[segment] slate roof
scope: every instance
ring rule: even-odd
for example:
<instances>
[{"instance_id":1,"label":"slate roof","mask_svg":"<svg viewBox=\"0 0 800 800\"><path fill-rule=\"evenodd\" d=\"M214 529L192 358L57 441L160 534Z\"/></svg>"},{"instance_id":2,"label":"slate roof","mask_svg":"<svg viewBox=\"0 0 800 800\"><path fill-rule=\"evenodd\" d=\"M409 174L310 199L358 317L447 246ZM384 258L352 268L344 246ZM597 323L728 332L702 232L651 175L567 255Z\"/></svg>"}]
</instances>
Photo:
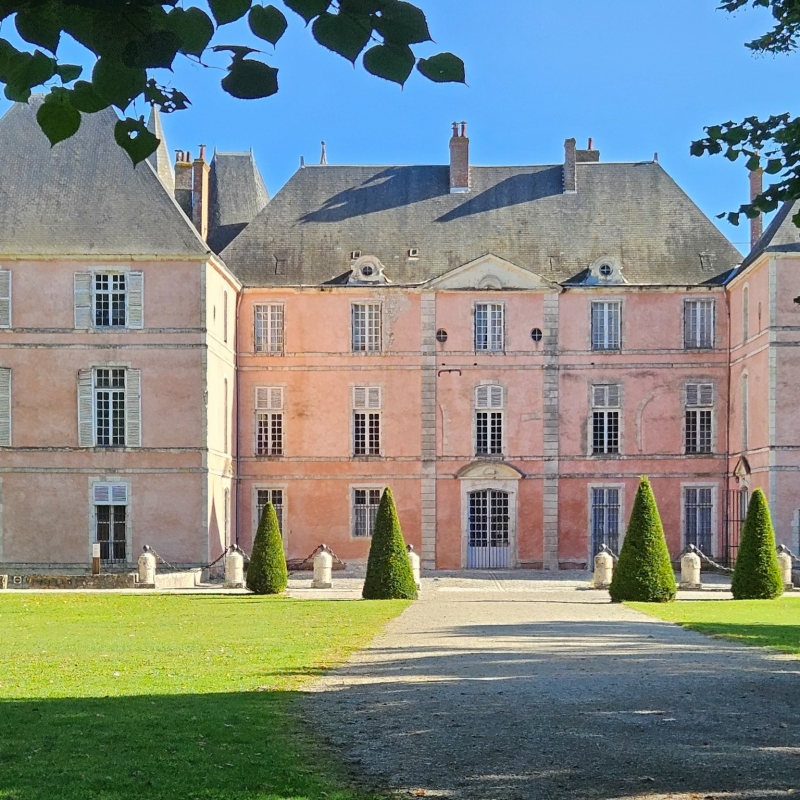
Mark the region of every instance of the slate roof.
<instances>
[{"instance_id":1,"label":"slate roof","mask_svg":"<svg viewBox=\"0 0 800 800\"><path fill-rule=\"evenodd\" d=\"M755 244L741 266L742 270L752 263L764 252L800 252L800 229L794 223L792 218L800 209L800 201L794 201L783 204Z\"/></svg>"},{"instance_id":2,"label":"slate roof","mask_svg":"<svg viewBox=\"0 0 800 800\"><path fill-rule=\"evenodd\" d=\"M35 114L42 100L35 96L28 104L14 104L0 120L0 255L40 255L205 256L209 251L147 161L141 163L134 169L128 156L114 141L113 128L118 118L112 109L83 116L79 132L52 148L36 122Z\"/></svg>"},{"instance_id":3,"label":"slate roof","mask_svg":"<svg viewBox=\"0 0 800 800\"><path fill-rule=\"evenodd\" d=\"M208 243L216 253L220 253L269 202L269 196L260 173L250 152L242 153L230 153L214 152L209 179L209 224Z\"/></svg>"},{"instance_id":4,"label":"slate roof","mask_svg":"<svg viewBox=\"0 0 800 800\"><path fill-rule=\"evenodd\" d=\"M148 160L170 193L175 193L175 178L173 168L169 154L165 135L163 131L160 115L157 106L153 106L150 115L147 126L148 130L154 134L160 141L157 150L149 156Z\"/></svg>"},{"instance_id":5,"label":"slate roof","mask_svg":"<svg viewBox=\"0 0 800 800\"><path fill-rule=\"evenodd\" d=\"M377 256L385 266L385 275L395 284L417 285L490 253L553 281L580 282L588 266L603 255L620 260L625 278L633 284L684 285L719 282L743 257L665 172L657 162L577 164L578 193L562 192L562 166L471 167L471 192L450 194L448 166L313 166L301 168L221 255L245 286L320 285L349 271L351 251ZM408 258L409 248L419 248L419 259Z\"/></svg>"}]
</instances>

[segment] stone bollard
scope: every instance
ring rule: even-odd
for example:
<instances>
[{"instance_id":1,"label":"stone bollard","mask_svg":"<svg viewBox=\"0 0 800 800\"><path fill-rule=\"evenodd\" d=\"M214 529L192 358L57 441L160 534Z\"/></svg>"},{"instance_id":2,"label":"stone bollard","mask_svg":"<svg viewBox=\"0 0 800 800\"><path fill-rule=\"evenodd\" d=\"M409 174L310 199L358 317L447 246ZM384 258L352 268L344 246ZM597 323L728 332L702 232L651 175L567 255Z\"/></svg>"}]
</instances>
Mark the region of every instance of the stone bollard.
<instances>
[{"instance_id":1,"label":"stone bollard","mask_svg":"<svg viewBox=\"0 0 800 800\"><path fill-rule=\"evenodd\" d=\"M681 560L681 577L680 588L685 589L702 589L700 573L701 575L701 558L693 551L686 552Z\"/></svg>"},{"instance_id":2,"label":"stone bollard","mask_svg":"<svg viewBox=\"0 0 800 800\"><path fill-rule=\"evenodd\" d=\"M323 544L313 560L313 573L312 588L321 589L330 589L332 586L332 569L333 559L326 545Z\"/></svg>"},{"instance_id":3,"label":"stone bollard","mask_svg":"<svg viewBox=\"0 0 800 800\"><path fill-rule=\"evenodd\" d=\"M225 557L225 586L228 588L242 588L244 585L244 559L242 554L236 545L232 545Z\"/></svg>"},{"instance_id":4,"label":"stone bollard","mask_svg":"<svg viewBox=\"0 0 800 800\"><path fill-rule=\"evenodd\" d=\"M778 560L782 578L785 589L789 591L793 590L792 571L792 558L790 553L781 545L778 549Z\"/></svg>"},{"instance_id":5,"label":"stone bollard","mask_svg":"<svg viewBox=\"0 0 800 800\"><path fill-rule=\"evenodd\" d=\"M607 589L610 585L613 577L614 561L612 555L605 550L601 550L594 558L594 568L593 587L597 589Z\"/></svg>"},{"instance_id":6,"label":"stone bollard","mask_svg":"<svg viewBox=\"0 0 800 800\"><path fill-rule=\"evenodd\" d=\"M144 584L155 585L156 567L156 558L150 550L149 546L145 546L144 551L138 558L138 582Z\"/></svg>"},{"instance_id":7,"label":"stone bollard","mask_svg":"<svg viewBox=\"0 0 800 800\"><path fill-rule=\"evenodd\" d=\"M419 590L421 587L421 565L420 558L414 550L412 545L410 543L407 547L408 556L411 565L414 582Z\"/></svg>"}]
</instances>

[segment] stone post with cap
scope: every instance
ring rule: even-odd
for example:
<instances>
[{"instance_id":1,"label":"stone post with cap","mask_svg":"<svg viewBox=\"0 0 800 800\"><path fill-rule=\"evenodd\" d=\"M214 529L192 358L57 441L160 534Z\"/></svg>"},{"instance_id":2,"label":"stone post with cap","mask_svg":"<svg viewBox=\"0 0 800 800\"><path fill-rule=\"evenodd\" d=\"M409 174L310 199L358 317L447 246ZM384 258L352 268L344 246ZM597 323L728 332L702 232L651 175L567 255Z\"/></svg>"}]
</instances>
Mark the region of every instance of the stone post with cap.
<instances>
[{"instance_id":1,"label":"stone post with cap","mask_svg":"<svg viewBox=\"0 0 800 800\"><path fill-rule=\"evenodd\" d=\"M244 558L240 549L236 544L230 546L225 558L225 584L226 588L243 588L245 584L244 579Z\"/></svg>"},{"instance_id":2,"label":"stone post with cap","mask_svg":"<svg viewBox=\"0 0 800 800\"><path fill-rule=\"evenodd\" d=\"M332 570L333 558L326 544L322 544L313 559L313 573L312 588L319 589L328 589L332 588Z\"/></svg>"},{"instance_id":3,"label":"stone post with cap","mask_svg":"<svg viewBox=\"0 0 800 800\"><path fill-rule=\"evenodd\" d=\"M792 570L792 555L784 545L778 545L778 561L785 590L790 591L793 589Z\"/></svg>"},{"instance_id":4,"label":"stone post with cap","mask_svg":"<svg viewBox=\"0 0 800 800\"><path fill-rule=\"evenodd\" d=\"M607 589L610 585L613 577L614 561L613 557L609 550L603 545L601 549L594 557L594 566L593 587L596 589Z\"/></svg>"},{"instance_id":5,"label":"stone post with cap","mask_svg":"<svg viewBox=\"0 0 800 800\"><path fill-rule=\"evenodd\" d=\"M155 586L156 568L157 565L156 558L150 547L145 544L142 554L139 556L137 564L138 568L138 583Z\"/></svg>"},{"instance_id":6,"label":"stone post with cap","mask_svg":"<svg viewBox=\"0 0 800 800\"><path fill-rule=\"evenodd\" d=\"M699 556L695 551L694 546L690 545L688 551L681 557L681 577L680 588L685 589L701 589L701 560Z\"/></svg>"},{"instance_id":7,"label":"stone post with cap","mask_svg":"<svg viewBox=\"0 0 800 800\"><path fill-rule=\"evenodd\" d=\"M413 578L418 590L421 588L421 563L420 558L414 550L413 545L408 544L407 549L409 560L411 565Z\"/></svg>"}]
</instances>

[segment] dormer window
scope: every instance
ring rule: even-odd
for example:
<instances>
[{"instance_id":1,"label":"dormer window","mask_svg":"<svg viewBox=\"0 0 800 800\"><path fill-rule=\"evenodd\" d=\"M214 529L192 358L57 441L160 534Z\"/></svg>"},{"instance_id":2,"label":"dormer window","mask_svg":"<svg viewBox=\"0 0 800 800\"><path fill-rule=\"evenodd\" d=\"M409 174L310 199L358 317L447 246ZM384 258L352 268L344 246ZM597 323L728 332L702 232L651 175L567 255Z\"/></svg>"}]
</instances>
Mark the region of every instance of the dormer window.
<instances>
[{"instance_id":1,"label":"dormer window","mask_svg":"<svg viewBox=\"0 0 800 800\"><path fill-rule=\"evenodd\" d=\"M389 283L383 273L385 268L377 257L369 255L365 255L359 257L352 265L351 272L348 283L353 284L384 284Z\"/></svg>"},{"instance_id":2,"label":"dormer window","mask_svg":"<svg viewBox=\"0 0 800 800\"><path fill-rule=\"evenodd\" d=\"M613 267L608 263L602 263L599 268L599 272L601 276L606 277L606 278L611 276L613 272Z\"/></svg>"},{"instance_id":3,"label":"dormer window","mask_svg":"<svg viewBox=\"0 0 800 800\"><path fill-rule=\"evenodd\" d=\"M589 268L585 283L591 285L607 285L624 284L626 281L622 274L622 267L618 260L609 256L604 256L594 261Z\"/></svg>"},{"instance_id":4,"label":"dormer window","mask_svg":"<svg viewBox=\"0 0 800 800\"><path fill-rule=\"evenodd\" d=\"M411 258L418 258L419 256L419 249L417 248L410 248L408 252L408 257Z\"/></svg>"}]
</instances>

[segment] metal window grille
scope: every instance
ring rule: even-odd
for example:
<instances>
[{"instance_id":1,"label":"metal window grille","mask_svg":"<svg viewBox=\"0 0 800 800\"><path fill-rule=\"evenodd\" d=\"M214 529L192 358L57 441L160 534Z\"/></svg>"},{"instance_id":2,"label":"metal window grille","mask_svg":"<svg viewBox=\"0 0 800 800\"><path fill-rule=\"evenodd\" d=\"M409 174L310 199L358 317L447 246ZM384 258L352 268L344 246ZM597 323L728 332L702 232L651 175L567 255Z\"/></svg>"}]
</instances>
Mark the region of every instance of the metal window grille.
<instances>
[{"instance_id":1,"label":"metal window grille","mask_svg":"<svg viewBox=\"0 0 800 800\"><path fill-rule=\"evenodd\" d=\"M708 555L712 555L712 526L713 496L711 487L685 487L684 492L684 546L692 544Z\"/></svg>"},{"instance_id":2,"label":"metal window grille","mask_svg":"<svg viewBox=\"0 0 800 800\"><path fill-rule=\"evenodd\" d=\"M257 528L263 514L264 509L268 502L271 502L275 510L281 532L283 531L284 495L283 489L266 488L268 489L257 489L257 513L254 527Z\"/></svg>"},{"instance_id":3,"label":"metal window grille","mask_svg":"<svg viewBox=\"0 0 800 800\"><path fill-rule=\"evenodd\" d=\"M267 305L256 305L254 309L255 328L254 339L256 352L279 354L284 353L284 306L280 304L271 304Z\"/></svg>"},{"instance_id":4,"label":"metal window grille","mask_svg":"<svg viewBox=\"0 0 800 800\"><path fill-rule=\"evenodd\" d=\"M379 352L381 348L381 309L379 304L353 304L352 309L352 348L354 352Z\"/></svg>"},{"instance_id":5,"label":"metal window grille","mask_svg":"<svg viewBox=\"0 0 800 800\"><path fill-rule=\"evenodd\" d=\"M617 302L592 302L591 307L592 335L592 350L615 350L620 348L621 336L621 304Z\"/></svg>"},{"instance_id":6,"label":"metal window grille","mask_svg":"<svg viewBox=\"0 0 800 800\"><path fill-rule=\"evenodd\" d=\"M481 351L498 352L504 350L504 331L503 304L475 304L475 351Z\"/></svg>"},{"instance_id":7,"label":"metal window grille","mask_svg":"<svg viewBox=\"0 0 800 800\"><path fill-rule=\"evenodd\" d=\"M256 454L263 456L281 456L283 452L283 414L271 412L257 412L257 441Z\"/></svg>"},{"instance_id":8,"label":"metal window grille","mask_svg":"<svg viewBox=\"0 0 800 800\"><path fill-rule=\"evenodd\" d=\"M95 274L94 306L96 327L122 327L126 325L127 292L126 287L126 277L124 273L118 274Z\"/></svg>"},{"instance_id":9,"label":"metal window grille","mask_svg":"<svg viewBox=\"0 0 800 800\"><path fill-rule=\"evenodd\" d=\"M713 300L686 300L684 304L684 346L688 349L708 349L713 348L714 338L714 317L715 305Z\"/></svg>"},{"instance_id":10,"label":"metal window grille","mask_svg":"<svg viewBox=\"0 0 800 800\"><path fill-rule=\"evenodd\" d=\"M502 412L476 411L476 455L497 455L502 454Z\"/></svg>"},{"instance_id":11,"label":"metal window grille","mask_svg":"<svg viewBox=\"0 0 800 800\"><path fill-rule=\"evenodd\" d=\"M354 411L354 456L375 456L380 455L380 412L366 412Z\"/></svg>"},{"instance_id":12,"label":"metal window grille","mask_svg":"<svg viewBox=\"0 0 800 800\"><path fill-rule=\"evenodd\" d=\"M353 489L353 526L352 535L356 538L372 538L381 494L381 489Z\"/></svg>"},{"instance_id":13,"label":"metal window grille","mask_svg":"<svg viewBox=\"0 0 800 800\"><path fill-rule=\"evenodd\" d=\"M95 423L96 435L95 439L97 446L125 446L125 439L126 418L125 411L125 369L110 369L104 368L95 370Z\"/></svg>"},{"instance_id":14,"label":"metal window grille","mask_svg":"<svg viewBox=\"0 0 800 800\"><path fill-rule=\"evenodd\" d=\"M613 551L619 552L620 493L618 488L592 488L592 558L596 555L604 544Z\"/></svg>"}]
</instances>

